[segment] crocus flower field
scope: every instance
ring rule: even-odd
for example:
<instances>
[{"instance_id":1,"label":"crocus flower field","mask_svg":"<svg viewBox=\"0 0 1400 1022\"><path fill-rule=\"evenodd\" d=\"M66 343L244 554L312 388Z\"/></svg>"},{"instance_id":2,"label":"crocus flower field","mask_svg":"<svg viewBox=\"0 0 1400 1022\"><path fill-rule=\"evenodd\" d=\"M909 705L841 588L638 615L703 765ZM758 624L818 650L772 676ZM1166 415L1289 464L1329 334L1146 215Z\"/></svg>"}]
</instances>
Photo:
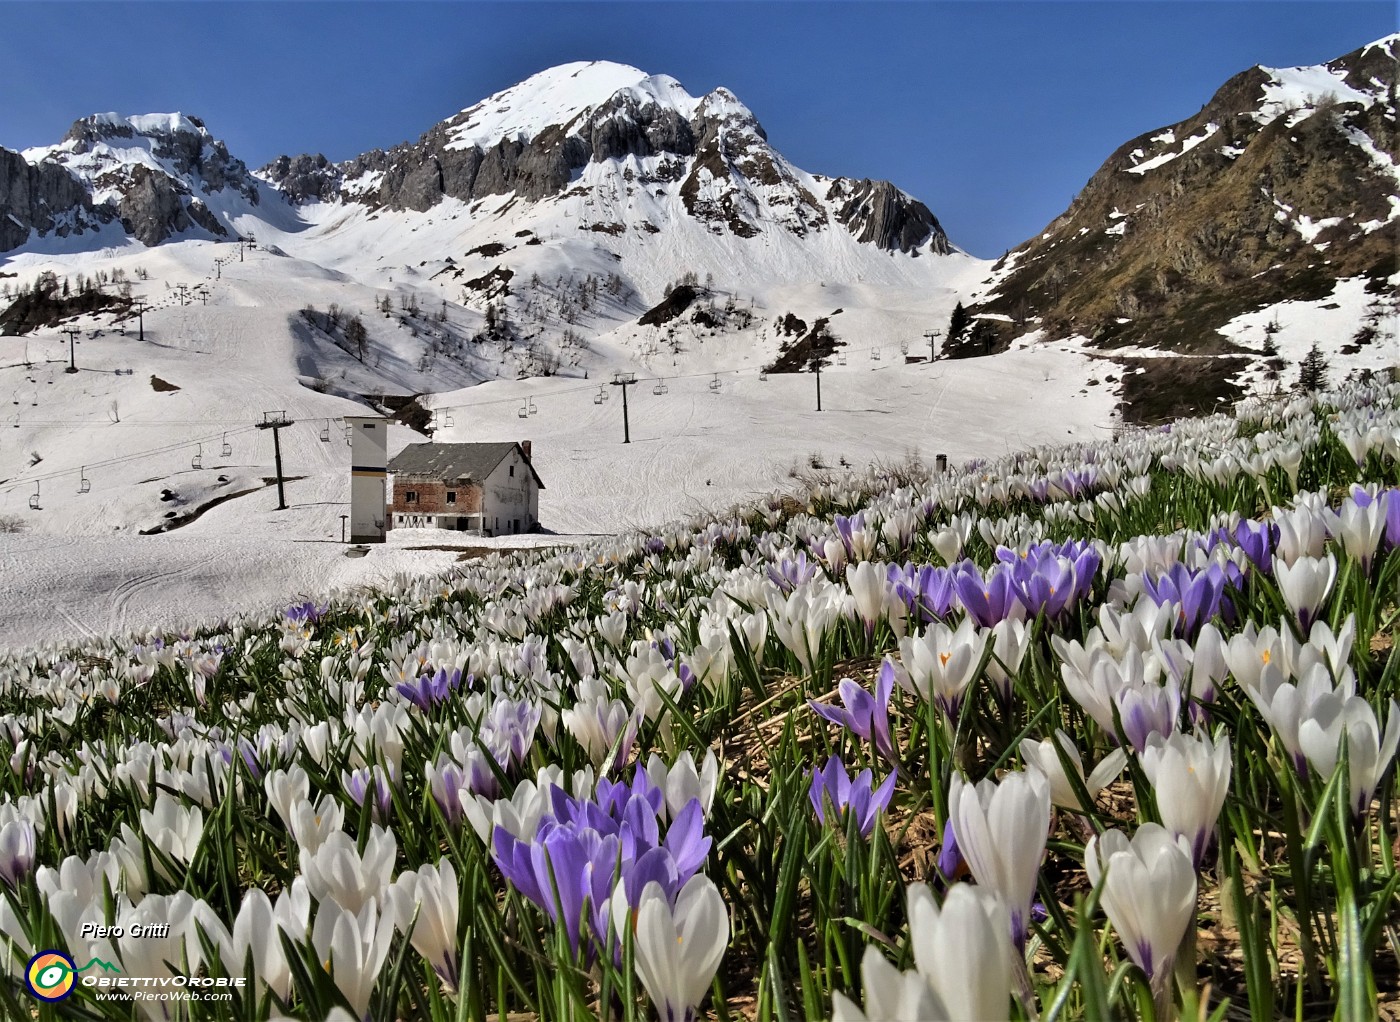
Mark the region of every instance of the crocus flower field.
<instances>
[{"instance_id":1,"label":"crocus flower field","mask_svg":"<svg viewBox=\"0 0 1400 1022\"><path fill-rule=\"evenodd\" d=\"M569 549L487 557L443 578L413 579L191 634L170 632L11 653L0 662L0 927L12 981L0 987L3 1018L305 1020L663 1019L1373 1019L1400 1011L1400 876L1396 870L1400 548L1400 385L1264 403L1099 444L1029 451L939 475L911 464L833 478L719 518ZM106 999L87 981L51 1004L30 997L22 981L32 956L48 949L135 975L243 979L218 1003Z\"/></svg>"}]
</instances>

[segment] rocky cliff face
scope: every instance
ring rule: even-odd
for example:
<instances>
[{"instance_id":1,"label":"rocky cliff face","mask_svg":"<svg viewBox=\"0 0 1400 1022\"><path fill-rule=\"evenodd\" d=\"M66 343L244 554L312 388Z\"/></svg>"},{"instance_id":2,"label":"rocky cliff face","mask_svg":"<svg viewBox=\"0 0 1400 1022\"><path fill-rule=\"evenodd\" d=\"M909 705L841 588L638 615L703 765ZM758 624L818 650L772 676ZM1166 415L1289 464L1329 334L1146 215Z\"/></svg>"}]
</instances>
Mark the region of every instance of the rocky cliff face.
<instances>
[{"instance_id":1,"label":"rocky cliff face","mask_svg":"<svg viewBox=\"0 0 1400 1022\"><path fill-rule=\"evenodd\" d=\"M241 161L230 155L224 143L214 138L199 119L178 114L124 118L113 114L98 114L76 121L59 144L18 153L0 149L0 252L27 242L32 230L41 236L80 233L116 221L142 244L155 245L185 231L199 230L216 237L227 237L231 229L212 206L256 207L260 200L258 184Z\"/></svg>"},{"instance_id":2,"label":"rocky cliff face","mask_svg":"<svg viewBox=\"0 0 1400 1022\"><path fill-rule=\"evenodd\" d=\"M887 182L823 179L796 170L772 147L756 117L730 91L721 88L697 100L675 81L619 65L595 62L553 68L439 123L416 141L333 164L322 156L282 156L258 172L294 202L338 200L397 210L427 211L447 196L465 202L510 192L531 203L556 198L580 186L600 195L677 194L687 214L717 231L750 238L772 225L801 236L836 225L861 241L884 249L946 253L952 250L937 220L926 207ZM608 168L607 180L578 181L591 168Z\"/></svg>"},{"instance_id":3,"label":"rocky cliff face","mask_svg":"<svg viewBox=\"0 0 1400 1022\"><path fill-rule=\"evenodd\" d=\"M61 166L50 164L31 165L19 152L0 148L0 251L7 251L26 243L33 232L43 235L53 234L62 237L111 221L115 215L111 209L95 209L80 181Z\"/></svg>"},{"instance_id":4,"label":"rocky cliff face","mask_svg":"<svg viewBox=\"0 0 1400 1022\"><path fill-rule=\"evenodd\" d=\"M1000 262L974 311L1009 317L1016 331L1039 326L1052 338L1081 334L1107 347L1144 343L1191 352L1223 350L1225 342L1215 329L1239 314L1287 299L1316 299L1330 294L1337 279L1366 275L1379 290L1395 272L1400 230L1396 73L1400 36L1392 36L1321 66L1285 69L1251 68L1227 81L1204 108L1188 119L1130 140L1113 153L1062 215Z\"/></svg>"}]
</instances>

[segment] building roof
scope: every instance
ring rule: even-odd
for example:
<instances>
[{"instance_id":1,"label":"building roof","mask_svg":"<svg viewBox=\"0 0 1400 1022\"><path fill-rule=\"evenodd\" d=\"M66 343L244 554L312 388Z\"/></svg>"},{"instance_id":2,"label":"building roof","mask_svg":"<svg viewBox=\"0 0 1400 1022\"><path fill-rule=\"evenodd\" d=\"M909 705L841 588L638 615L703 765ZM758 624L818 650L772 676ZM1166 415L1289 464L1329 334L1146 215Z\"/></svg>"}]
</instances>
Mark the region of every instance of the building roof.
<instances>
[{"instance_id":1,"label":"building roof","mask_svg":"<svg viewBox=\"0 0 1400 1022\"><path fill-rule=\"evenodd\" d=\"M466 478L476 482L483 482L508 454L520 446L514 442L476 443L442 443L426 442L409 445L391 459L386 467L390 473L453 480ZM546 488L529 459L524 458L523 449L520 454L530 468L539 489Z\"/></svg>"}]
</instances>

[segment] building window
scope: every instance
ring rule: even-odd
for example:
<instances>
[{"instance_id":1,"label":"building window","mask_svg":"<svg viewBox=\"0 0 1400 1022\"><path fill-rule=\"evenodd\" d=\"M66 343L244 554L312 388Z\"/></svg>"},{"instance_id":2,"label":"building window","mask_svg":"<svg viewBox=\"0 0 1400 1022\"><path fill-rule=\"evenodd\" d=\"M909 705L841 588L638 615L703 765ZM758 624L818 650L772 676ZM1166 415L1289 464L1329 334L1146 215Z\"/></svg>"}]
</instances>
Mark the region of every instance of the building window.
<instances>
[{"instance_id":1,"label":"building window","mask_svg":"<svg viewBox=\"0 0 1400 1022\"><path fill-rule=\"evenodd\" d=\"M409 490L406 491L404 496L405 502L411 504L417 502L418 496L416 491Z\"/></svg>"},{"instance_id":2,"label":"building window","mask_svg":"<svg viewBox=\"0 0 1400 1022\"><path fill-rule=\"evenodd\" d=\"M515 466L512 464L509 468L509 476L514 478L515 472Z\"/></svg>"},{"instance_id":3,"label":"building window","mask_svg":"<svg viewBox=\"0 0 1400 1022\"><path fill-rule=\"evenodd\" d=\"M369 423L365 423L367 424L362 424L362 428L366 430L372 430L376 428L375 424Z\"/></svg>"},{"instance_id":4,"label":"building window","mask_svg":"<svg viewBox=\"0 0 1400 1022\"><path fill-rule=\"evenodd\" d=\"M456 501L456 491L446 491L446 504L451 505L455 505Z\"/></svg>"}]
</instances>

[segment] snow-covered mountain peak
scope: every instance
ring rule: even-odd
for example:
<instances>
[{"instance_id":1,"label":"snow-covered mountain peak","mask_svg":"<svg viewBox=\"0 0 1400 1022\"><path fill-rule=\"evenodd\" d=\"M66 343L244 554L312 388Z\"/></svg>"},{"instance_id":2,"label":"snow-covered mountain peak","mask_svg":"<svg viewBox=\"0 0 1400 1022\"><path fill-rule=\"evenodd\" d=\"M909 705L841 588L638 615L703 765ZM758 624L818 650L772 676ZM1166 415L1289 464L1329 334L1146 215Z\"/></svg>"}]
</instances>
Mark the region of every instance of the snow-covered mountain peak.
<instances>
[{"instance_id":1,"label":"snow-covered mountain peak","mask_svg":"<svg viewBox=\"0 0 1400 1022\"><path fill-rule=\"evenodd\" d=\"M125 116L114 112L96 113L75 121L59 144L31 148L17 155L30 167L43 170L56 182L66 173L83 191L80 207L64 223L74 234L118 219L129 233L149 246L196 227L215 237L228 237L228 215L245 212L260 203L259 187L242 162L231 155L223 142L213 136L199 118L177 112ZM44 234L49 229L43 216L20 217Z\"/></svg>"},{"instance_id":2,"label":"snow-covered mountain peak","mask_svg":"<svg viewBox=\"0 0 1400 1022\"><path fill-rule=\"evenodd\" d=\"M674 79L663 76L653 77L633 66L604 61L566 63L540 71L514 86L496 93L449 120L450 137L446 148L490 147L503 140L527 142L548 127L569 124L596 107L600 107L620 91L631 90L660 102L671 102L673 97L684 102L694 102Z\"/></svg>"}]
</instances>

